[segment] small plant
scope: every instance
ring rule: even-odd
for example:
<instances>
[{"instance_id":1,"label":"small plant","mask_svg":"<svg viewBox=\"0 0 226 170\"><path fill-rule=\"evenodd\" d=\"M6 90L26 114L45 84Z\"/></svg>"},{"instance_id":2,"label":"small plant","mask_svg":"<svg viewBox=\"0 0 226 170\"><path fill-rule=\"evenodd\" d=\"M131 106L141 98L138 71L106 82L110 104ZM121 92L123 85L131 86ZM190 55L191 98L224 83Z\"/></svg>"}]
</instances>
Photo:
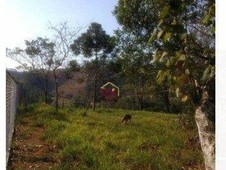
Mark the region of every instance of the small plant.
<instances>
[{"instance_id":1,"label":"small plant","mask_svg":"<svg viewBox=\"0 0 226 170\"><path fill-rule=\"evenodd\" d=\"M87 117L88 116L87 111L85 111L81 113L82 118L83 117Z\"/></svg>"}]
</instances>

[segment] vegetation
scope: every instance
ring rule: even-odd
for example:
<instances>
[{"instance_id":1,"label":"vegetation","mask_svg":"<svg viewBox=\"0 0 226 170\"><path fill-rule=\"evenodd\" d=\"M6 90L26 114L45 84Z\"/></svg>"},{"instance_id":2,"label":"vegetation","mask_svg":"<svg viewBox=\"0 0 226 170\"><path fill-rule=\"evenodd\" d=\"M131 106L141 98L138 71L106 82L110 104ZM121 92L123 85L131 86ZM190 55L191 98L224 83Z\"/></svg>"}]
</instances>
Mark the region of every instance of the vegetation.
<instances>
[{"instance_id":1,"label":"vegetation","mask_svg":"<svg viewBox=\"0 0 226 170\"><path fill-rule=\"evenodd\" d=\"M56 115L54 108L44 104L31 107L29 111L18 115L16 123L16 140L13 141L13 149L14 153L21 152L20 154L12 154L11 158L14 160L10 166L25 169L30 166L49 167L45 164L51 165L55 169L157 169L203 169L201 149L198 141L197 130L193 121L188 124L182 124L181 119L178 115L143 111L132 111L108 109L98 109L90 113L89 116L83 116L83 110L70 108L60 109ZM132 122L125 125L120 122L121 118L126 112L132 114ZM20 150L20 143L23 143ZM34 136L39 139L34 140ZM41 146L37 150L36 146ZM33 142L28 141L33 140Z\"/></svg>"},{"instance_id":2,"label":"vegetation","mask_svg":"<svg viewBox=\"0 0 226 170\"><path fill-rule=\"evenodd\" d=\"M60 86L59 81L62 75L60 72L60 68L63 67L64 67L65 63L69 58L71 56L71 52L70 45L75 37L81 29L74 30L72 32L68 26L67 21L56 26L54 26L50 24L49 29L51 29L52 30L54 34L54 38L52 41L54 42L55 46L54 51L54 55L50 57L50 59L52 66L52 70L54 79L55 91L55 109L58 110L59 106L59 101L58 103L59 97L59 90L58 92L59 86Z\"/></svg>"},{"instance_id":3,"label":"vegetation","mask_svg":"<svg viewBox=\"0 0 226 170\"><path fill-rule=\"evenodd\" d=\"M36 86L40 89L42 90L44 98L45 104L49 103L50 83L50 72L52 68L52 58L55 52L54 53L54 48L55 44L49 41L49 39L39 37L35 40L27 41L26 39L25 43L26 47L25 49L16 48L13 50L7 49L7 56L20 63L20 68L27 72L31 75L32 74L36 81ZM24 82L21 82L21 84L28 85ZM32 76L27 76L30 77Z\"/></svg>"},{"instance_id":4,"label":"vegetation","mask_svg":"<svg viewBox=\"0 0 226 170\"><path fill-rule=\"evenodd\" d=\"M122 26L122 32L136 40L141 40L138 47L146 43L144 50L151 48L154 53L153 58L153 62L159 65L156 80L159 84L167 85L169 91L173 92L175 96L177 96L183 101L189 101L194 109L197 124L199 128L200 139L207 169L214 169L215 165L215 47L214 43L215 37L215 1L204 0L192 1L172 1L156 0L152 1L140 0L129 1L125 0L119 0L114 12L118 21ZM166 98L169 102L169 95L166 95ZM134 42L129 39L127 43ZM139 55L140 60L144 55ZM123 52L129 54L125 49ZM135 55L139 51L135 50ZM147 41L147 36L150 39Z\"/></svg>"},{"instance_id":5,"label":"vegetation","mask_svg":"<svg viewBox=\"0 0 226 170\"><path fill-rule=\"evenodd\" d=\"M97 92L98 88L97 87L97 83L98 79L100 79L97 73L98 67L98 59L101 57L105 57L108 55L107 54L111 53L114 47L114 39L105 33L105 32L102 28L101 24L95 23L91 23L86 33L84 33L79 37L75 40L73 44L71 44L71 48L75 55L83 54L86 57L91 57L95 56L94 64L92 69L91 70L93 73L93 110L95 110L97 97Z\"/></svg>"},{"instance_id":6,"label":"vegetation","mask_svg":"<svg viewBox=\"0 0 226 170\"><path fill-rule=\"evenodd\" d=\"M60 149L57 157L60 161L59 167L66 169L70 167L105 169L110 166L114 169L146 169L178 169L185 167L200 165L200 155L193 150L189 144L192 135L196 136L194 130L198 130L201 147L203 152L206 169L215 169L215 1L205 0L177 0L155 0L151 1L143 0L119 0L113 12L118 22L121 26L112 37L107 34L99 23L91 23L87 31L76 38L77 32L69 31L66 23L49 27L56 33L52 43L47 39L39 38L30 42L26 41L27 48L23 50L16 48L12 50L7 49L7 54L13 58L24 56L26 60L19 61L23 68L30 68L29 72L41 77L41 89L44 93L45 103L52 94L55 98L55 108L60 113L55 113L50 106L35 108L36 115L32 114L31 118L38 116L36 124L41 124L48 129L45 133L45 141L55 143ZM92 104L93 110L103 108L108 109L93 111L87 116L83 110L74 110L69 107L61 110L58 103L59 97L59 87L65 83L67 79L75 77L80 73L84 73L82 78L73 82L82 84L82 93L72 97L72 93L64 94L77 107L88 109ZM103 101L98 89L109 80L120 86L120 96L117 101ZM134 121L125 127L117 122L125 111L119 109L140 110L144 112L130 111L134 116ZM41 102L38 98L32 99L40 90L27 82L21 86L21 95L26 87L32 88L36 90L28 90L29 95L22 95L35 103ZM184 113L195 118L197 129L193 127L194 125L193 119L189 119L190 130L182 128L185 119L178 119L179 115L173 113ZM80 65L73 56L81 55L90 59ZM160 113L145 112L144 110L172 113L168 115ZM53 84L49 85L51 78ZM143 144L145 149L142 153ZM25 113L25 117L30 115ZM181 161L176 162L176 158Z\"/></svg>"}]
</instances>

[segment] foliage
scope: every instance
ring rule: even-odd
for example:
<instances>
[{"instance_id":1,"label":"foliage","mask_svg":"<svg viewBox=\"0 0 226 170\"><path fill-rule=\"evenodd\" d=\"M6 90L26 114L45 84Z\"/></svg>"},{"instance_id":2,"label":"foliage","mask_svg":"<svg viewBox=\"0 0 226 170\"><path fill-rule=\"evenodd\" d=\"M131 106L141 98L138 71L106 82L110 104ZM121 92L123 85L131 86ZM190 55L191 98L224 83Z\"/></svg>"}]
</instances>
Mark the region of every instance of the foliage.
<instances>
[{"instance_id":1,"label":"foliage","mask_svg":"<svg viewBox=\"0 0 226 170\"><path fill-rule=\"evenodd\" d=\"M26 49L21 49L18 47L14 48L13 50L11 49L6 49L6 55L19 63L22 70L31 71L39 70L43 71L48 70L51 68L52 61L51 63L51 56L53 56L55 52L54 49L55 44L49 41L49 39L45 38L37 37L37 39L35 40L30 40L32 41L25 40Z\"/></svg>"},{"instance_id":2,"label":"foliage","mask_svg":"<svg viewBox=\"0 0 226 170\"><path fill-rule=\"evenodd\" d=\"M118 85L119 87L123 82L123 78L121 75L121 64L118 60L114 61L115 60L108 59L101 57L100 58L98 61L90 60L92 61L87 61L83 64L82 68L85 72L87 74L86 81L86 90L85 88L86 93L86 97L89 98L89 96L93 96L94 90L94 85L95 77L97 81L96 84L97 89L96 90L96 101L99 102L101 101L100 87L109 81L114 83ZM96 78L95 76L96 74Z\"/></svg>"},{"instance_id":3,"label":"foliage","mask_svg":"<svg viewBox=\"0 0 226 170\"><path fill-rule=\"evenodd\" d=\"M91 23L86 33L84 33L79 37L76 40L75 39L73 44L71 44L71 48L75 55L83 54L86 57L91 57L99 52L101 52L104 54L111 52L114 46L113 42L114 44L113 38L106 34L101 25L97 23Z\"/></svg>"},{"instance_id":4,"label":"foliage","mask_svg":"<svg viewBox=\"0 0 226 170\"><path fill-rule=\"evenodd\" d=\"M165 98L169 102L169 92L172 92L184 102L193 103L193 108L197 108L196 113L198 115L198 107L202 112L203 116L196 116L197 125L203 128L199 128L199 134L205 160L206 168L214 168L215 161L215 141L214 137L215 113L215 46L214 42L215 40L215 1L207 0L199 0L195 1L191 0L186 1L182 0L158 0L154 1L138 0L131 1L125 0L119 0L115 10L116 17L119 23L123 25L123 29L127 31L129 30L133 35L145 33L147 29L146 24L151 24L150 29L152 33L149 36L147 47L152 46L155 51L153 58L153 62L157 62L161 66L156 77L157 82L161 85L168 84L168 93ZM146 21L145 16L151 16ZM206 136L213 136L213 140L208 137ZM208 123L203 123L205 119ZM150 12L156 12L151 15ZM137 31L142 29L142 32Z\"/></svg>"},{"instance_id":5,"label":"foliage","mask_svg":"<svg viewBox=\"0 0 226 170\"><path fill-rule=\"evenodd\" d=\"M214 60L215 56L214 47L214 32L211 31L215 21L214 14L214 2L206 1L185 1L187 2L179 1L175 2L171 1L167 3L160 1L159 5L161 10L158 19L158 24L149 41L151 44L153 41L156 48L155 59L165 65L165 69L158 72L157 81L161 84L165 79L169 79L171 83L175 87L175 93L181 97L183 101L190 99L196 106L200 103L202 92L200 86L208 86L209 81L214 78L214 74L215 64ZM208 18L208 23L206 18L206 17Z\"/></svg>"},{"instance_id":6,"label":"foliage","mask_svg":"<svg viewBox=\"0 0 226 170\"><path fill-rule=\"evenodd\" d=\"M45 81L44 77L42 80L40 77L39 81L34 77L32 73L28 72L23 72L24 78L21 78L19 83L18 86L18 103L22 108L22 106L26 108L27 107L32 104L39 103L37 102L42 102L51 103L51 96L52 95L48 94L45 99L45 95L39 83L41 81L45 82ZM48 86L48 90L49 92L52 88L52 86L53 86L51 81L50 80Z\"/></svg>"},{"instance_id":7,"label":"foliage","mask_svg":"<svg viewBox=\"0 0 226 170\"><path fill-rule=\"evenodd\" d=\"M79 95L74 98L73 99L73 106L75 106L77 108L84 108L86 105L86 101L84 96L80 95Z\"/></svg>"},{"instance_id":8,"label":"foliage","mask_svg":"<svg viewBox=\"0 0 226 170\"><path fill-rule=\"evenodd\" d=\"M129 97L131 96L125 96L127 97L123 97L119 98L119 99L115 105L116 108L124 109L133 110L139 110L139 104L136 98L137 97L131 97L133 96Z\"/></svg>"},{"instance_id":9,"label":"foliage","mask_svg":"<svg viewBox=\"0 0 226 170\"><path fill-rule=\"evenodd\" d=\"M115 7L114 14L115 15L118 22L122 27L122 30L124 30L133 34L134 35L139 36L139 38L143 41L148 38L148 37L155 27L157 22L157 17L159 9L155 7L156 2L157 3L156 1L136 0L131 1L127 0L119 0L117 6Z\"/></svg>"},{"instance_id":10,"label":"foliage","mask_svg":"<svg viewBox=\"0 0 226 170\"><path fill-rule=\"evenodd\" d=\"M114 47L114 38L105 33L105 32L102 28L101 24L95 23L91 23L91 24L88 29L88 30L75 40L74 39L74 43L70 46L75 55L83 54L86 57L91 57L95 56L95 60L93 61L93 65L91 65L92 69L88 72L93 74L90 75L89 73L89 77L93 77L93 79L89 79L93 85L93 87L91 87L93 94L93 109L95 110L97 99L97 94L98 80L99 72L97 71L99 67L98 62L99 58L97 57L101 57L106 58L107 54L111 53Z\"/></svg>"},{"instance_id":11,"label":"foliage","mask_svg":"<svg viewBox=\"0 0 226 170\"><path fill-rule=\"evenodd\" d=\"M169 91L172 91L184 101L188 100L192 101L195 105L199 105L201 98L203 87L209 87L212 95L213 93L214 84L210 85L210 80L214 78L215 63L214 60L215 56L214 51L215 47L214 43L215 13L215 2L202 0L198 1L165 1L161 0L155 1L132 1L120 0L115 8L114 13L118 21L122 26L123 35L120 41L125 40L122 44L127 46L129 48L124 48L122 55L127 54L132 61L131 53L137 54L138 50L133 48L133 43L136 42L136 47L142 46L141 48L147 52L147 47L154 53L149 55L149 59L156 63L158 63L156 68L159 69L156 79L159 84L169 84ZM137 55L138 60L142 60L143 55ZM143 65L139 67L144 69ZM130 63L128 59L126 63Z\"/></svg>"},{"instance_id":12,"label":"foliage","mask_svg":"<svg viewBox=\"0 0 226 170\"><path fill-rule=\"evenodd\" d=\"M71 79L73 77L73 73L76 72L78 72L81 68L81 67L76 60L71 60L68 64L66 68L65 69L65 75L67 79Z\"/></svg>"},{"instance_id":13,"label":"foliage","mask_svg":"<svg viewBox=\"0 0 226 170\"><path fill-rule=\"evenodd\" d=\"M19 68L32 74L35 79L37 84L42 91L43 91L43 95L46 103L48 103L48 101L50 90L50 72L52 68L52 58L55 53L54 49L55 45L54 43L49 41L49 39L45 38L38 37L36 40L30 40L32 41L25 40L25 45L26 45L25 49L21 49L17 47L12 50L7 48L6 55L20 64Z\"/></svg>"},{"instance_id":14,"label":"foliage","mask_svg":"<svg viewBox=\"0 0 226 170\"><path fill-rule=\"evenodd\" d=\"M138 102L139 100L140 109L142 110L144 106L145 100L144 101L145 96L150 95L160 99L164 102L168 112L170 112L170 95L169 88L167 80L162 87L156 83L155 78L157 75L158 70L162 68L162 66L153 62L153 54L154 50L153 46L147 43L151 33L156 25L157 19L157 10L154 5L152 0L148 5L145 1L135 1L129 2L131 1L119 1L117 6L115 8L114 13L116 17L118 22L122 25L122 28L116 31L117 48L116 52L122 61L122 72L125 77L125 83L128 90L132 92L132 95L136 95Z\"/></svg>"}]
</instances>

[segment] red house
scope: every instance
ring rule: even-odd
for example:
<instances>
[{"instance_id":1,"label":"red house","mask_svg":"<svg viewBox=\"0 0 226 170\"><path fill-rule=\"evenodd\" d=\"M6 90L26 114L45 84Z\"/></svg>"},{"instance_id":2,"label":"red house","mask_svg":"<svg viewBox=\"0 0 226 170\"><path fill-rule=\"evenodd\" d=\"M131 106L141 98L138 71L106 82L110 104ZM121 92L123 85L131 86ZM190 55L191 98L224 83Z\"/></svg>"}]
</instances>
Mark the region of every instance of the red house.
<instances>
[{"instance_id":1,"label":"red house","mask_svg":"<svg viewBox=\"0 0 226 170\"><path fill-rule=\"evenodd\" d=\"M114 84L110 82L108 82L102 86L101 89L101 95L104 100L109 100L107 101L111 100L109 101L113 100L117 100L119 96L120 93L119 88L119 87Z\"/></svg>"}]
</instances>

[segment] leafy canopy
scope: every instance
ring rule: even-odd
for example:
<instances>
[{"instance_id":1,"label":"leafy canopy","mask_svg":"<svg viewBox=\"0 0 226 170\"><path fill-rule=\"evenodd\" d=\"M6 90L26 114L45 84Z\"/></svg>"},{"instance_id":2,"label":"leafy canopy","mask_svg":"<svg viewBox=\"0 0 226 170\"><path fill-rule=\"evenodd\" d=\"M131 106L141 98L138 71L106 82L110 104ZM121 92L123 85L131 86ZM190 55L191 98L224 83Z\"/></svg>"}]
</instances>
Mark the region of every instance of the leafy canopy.
<instances>
[{"instance_id":1,"label":"leafy canopy","mask_svg":"<svg viewBox=\"0 0 226 170\"><path fill-rule=\"evenodd\" d=\"M114 39L107 34L106 33L101 26L102 25L94 22L89 26L88 30L75 40L73 44L71 44L71 48L75 55L83 54L86 57L92 57L93 55L99 53L97 52L109 53L113 50L114 44Z\"/></svg>"},{"instance_id":2,"label":"leafy canopy","mask_svg":"<svg viewBox=\"0 0 226 170\"><path fill-rule=\"evenodd\" d=\"M157 82L161 84L167 80L171 85L172 91L174 89L176 94L185 100L189 98L196 104L198 104L201 98L201 86L205 87L210 86L209 82L214 79L215 62L215 47L214 43L215 37L215 2L208 0L196 0L198 1L189 0L185 1L181 0L176 1L172 0L155 0L151 1L143 0L135 0L131 1L127 0L119 0L114 12L119 23L121 24L124 31L128 32L137 38L141 35L146 38L140 39L142 43L146 43L146 47L150 45L155 50L154 55L150 56L155 63L159 63L161 67L156 78ZM213 90L212 85L211 88Z\"/></svg>"}]
</instances>

